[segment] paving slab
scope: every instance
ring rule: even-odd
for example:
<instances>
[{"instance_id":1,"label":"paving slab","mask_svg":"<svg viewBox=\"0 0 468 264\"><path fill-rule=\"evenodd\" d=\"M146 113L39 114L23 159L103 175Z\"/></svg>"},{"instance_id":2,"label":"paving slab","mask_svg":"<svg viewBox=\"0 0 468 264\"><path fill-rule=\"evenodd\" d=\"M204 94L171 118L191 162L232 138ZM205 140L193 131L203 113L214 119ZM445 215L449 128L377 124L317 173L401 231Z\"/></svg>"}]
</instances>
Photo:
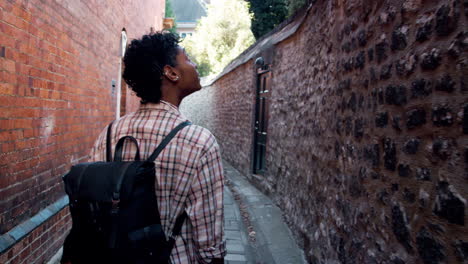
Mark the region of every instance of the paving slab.
<instances>
[{"instance_id":1,"label":"paving slab","mask_svg":"<svg viewBox=\"0 0 468 264\"><path fill-rule=\"evenodd\" d=\"M255 264L255 254L248 240L248 232L246 227L242 220L239 207L234 198L232 193L227 186L225 186L224 195L224 201L225 207L224 206L225 219L225 232L227 252L225 259L225 264Z\"/></svg>"}]
</instances>

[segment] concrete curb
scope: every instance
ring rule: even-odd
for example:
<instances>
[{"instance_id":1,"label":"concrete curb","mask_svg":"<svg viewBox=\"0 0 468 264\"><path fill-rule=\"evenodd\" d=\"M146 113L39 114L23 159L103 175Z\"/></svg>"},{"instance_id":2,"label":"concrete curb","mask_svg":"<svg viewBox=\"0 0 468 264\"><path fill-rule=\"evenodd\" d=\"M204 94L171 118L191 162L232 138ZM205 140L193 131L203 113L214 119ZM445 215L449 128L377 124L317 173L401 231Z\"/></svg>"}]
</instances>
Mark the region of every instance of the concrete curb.
<instances>
[{"instance_id":1,"label":"concrete curb","mask_svg":"<svg viewBox=\"0 0 468 264\"><path fill-rule=\"evenodd\" d=\"M304 253L298 246L295 241L291 232L288 227L284 222L281 210L266 196L248 182L244 176L243 176L227 162L223 162L226 173L226 178L230 181L232 185L240 195L248 211L252 225L256 234L256 255L257 263L274 264L294 264L307 263Z\"/></svg>"}]
</instances>

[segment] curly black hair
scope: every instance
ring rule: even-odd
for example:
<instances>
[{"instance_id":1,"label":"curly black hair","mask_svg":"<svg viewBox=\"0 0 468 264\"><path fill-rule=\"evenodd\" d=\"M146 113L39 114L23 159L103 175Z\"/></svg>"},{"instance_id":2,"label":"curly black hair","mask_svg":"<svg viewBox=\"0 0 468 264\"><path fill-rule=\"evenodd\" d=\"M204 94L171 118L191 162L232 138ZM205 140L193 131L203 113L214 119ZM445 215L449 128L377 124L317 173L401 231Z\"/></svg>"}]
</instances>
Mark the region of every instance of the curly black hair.
<instances>
[{"instance_id":1,"label":"curly black hair","mask_svg":"<svg viewBox=\"0 0 468 264\"><path fill-rule=\"evenodd\" d=\"M165 65L176 66L176 57L178 50L179 37L173 33L167 32L156 32L144 36L140 39L132 40L127 49L123 59L124 65L124 70L122 76L126 82L141 100L142 105L149 102L158 103L161 97L161 82L162 70Z\"/></svg>"}]
</instances>

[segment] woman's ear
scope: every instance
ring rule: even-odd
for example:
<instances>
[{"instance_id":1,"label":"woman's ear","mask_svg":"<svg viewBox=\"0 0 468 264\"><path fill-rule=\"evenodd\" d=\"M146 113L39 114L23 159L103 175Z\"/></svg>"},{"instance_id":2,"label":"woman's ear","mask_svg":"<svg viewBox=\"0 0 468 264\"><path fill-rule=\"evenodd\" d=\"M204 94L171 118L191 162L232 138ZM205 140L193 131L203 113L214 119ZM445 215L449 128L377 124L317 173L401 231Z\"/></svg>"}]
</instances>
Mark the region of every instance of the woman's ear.
<instances>
[{"instance_id":1,"label":"woman's ear","mask_svg":"<svg viewBox=\"0 0 468 264\"><path fill-rule=\"evenodd\" d=\"M165 65L163 69L163 76L165 77L170 81L174 82L178 81L180 77L178 72L175 68L168 65Z\"/></svg>"}]
</instances>

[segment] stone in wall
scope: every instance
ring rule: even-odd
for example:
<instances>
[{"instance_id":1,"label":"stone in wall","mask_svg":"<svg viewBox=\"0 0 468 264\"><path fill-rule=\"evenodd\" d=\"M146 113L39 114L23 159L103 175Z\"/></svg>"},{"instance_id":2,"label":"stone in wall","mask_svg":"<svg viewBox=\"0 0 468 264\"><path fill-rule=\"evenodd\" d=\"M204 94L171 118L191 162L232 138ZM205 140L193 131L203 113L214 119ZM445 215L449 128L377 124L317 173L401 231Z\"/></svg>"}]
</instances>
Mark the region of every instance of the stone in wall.
<instances>
[{"instance_id":1,"label":"stone in wall","mask_svg":"<svg viewBox=\"0 0 468 264\"><path fill-rule=\"evenodd\" d=\"M411 110L406 113L407 119L406 125L408 129L413 129L420 126L424 125L426 122L426 113L424 109L413 109L415 110Z\"/></svg>"},{"instance_id":2,"label":"stone in wall","mask_svg":"<svg viewBox=\"0 0 468 264\"><path fill-rule=\"evenodd\" d=\"M354 137L358 139L363 137L364 133L364 127L365 125L363 120L361 119L356 119L354 125Z\"/></svg>"},{"instance_id":3,"label":"stone in wall","mask_svg":"<svg viewBox=\"0 0 468 264\"><path fill-rule=\"evenodd\" d=\"M437 106L433 108L432 113L432 120L434 125L439 127L444 126L451 126L453 123L453 115L452 111L449 107L441 106Z\"/></svg>"},{"instance_id":4,"label":"stone in wall","mask_svg":"<svg viewBox=\"0 0 468 264\"><path fill-rule=\"evenodd\" d=\"M457 259L460 262L468 260L468 242L457 240L453 245Z\"/></svg>"},{"instance_id":5,"label":"stone in wall","mask_svg":"<svg viewBox=\"0 0 468 264\"><path fill-rule=\"evenodd\" d=\"M422 54L421 57L422 58L421 63L421 68L424 70L434 70L440 66L441 64L442 58L440 50L436 48L433 48L433 49L429 51Z\"/></svg>"},{"instance_id":6,"label":"stone in wall","mask_svg":"<svg viewBox=\"0 0 468 264\"><path fill-rule=\"evenodd\" d=\"M361 51L354 60L354 65L355 69L363 69L365 65L365 57L366 59L365 52L363 51Z\"/></svg>"},{"instance_id":7,"label":"stone in wall","mask_svg":"<svg viewBox=\"0 0 468 264\"><path fill-rule=\"evenodd\" d=\"M389 64L384 65L381 67L380 76L380 80L386 80L390 78L391 78L392 75L393 63L389 63Z\"/></svg>"},{"instance_id":8,"label":"stone in wall","mask_svg":"<svg viewBox=\"0 0 468 264\"><path fill-rule=\"evenodd\" d=\"M449 47L448 54L455 58L457 58L463 53L461 52L466 52L468 48L468 31L463 31L465 32L460 32L457 36L451 43Z\"/></svg>"},{"instance_id":9,"label":"stone in wall","mask_svg":"<svg viewBox=\"0 0 468 264\"><path fill-rule=\"evenodd\" d=\"M410 203L410 204L415 202L416 198L416 194L411 191L410 189L406 188L404 188L403 193L403 198L406 202Z\"/></svg>"},{"instance_id":10,"label":"stone in wall","mask_svg":"<svg viewBox=\"0 0 468 264\"><path fill-rule=\"evenodd\" d=\"M419 201L419 205L420 209L423 209L427 207L429 203L429 200L430 196L425 190L421 189L420 188L418 200Z\"/></svg>"},{"instance_id":11,"label":"stone in wall","mask_svg":"<svg viewBox=\"0 0 468 264\"><path fill-rule=\"evenodd\" d=\"M398 50L404 50L407 46L407 42L409 27L405 25L400 27L399 27L393 31L392 36L392 41L391 48L393 51Z\"/></svg>"},{"instance_id":12,"label":"stone in wall","mask_svg":"<svg viewBox=\"0 0 468 264\"><path fill-rule=\"evenodd\" d=\"M431 179L431 170L428 168L417 168L416 171L416 178L419 180L426 181L430 181Z\"/></svg>"},{"instance_id":13,"label":"stone in wall","mask_svg":"<svg viewBox=\"0 0 468 264\"><path fill-rule=\"evenodd\" d=\"M393 171L396 169L397 158L396 157L396 149L395 144L391 139L387 138L383 140L384 156L384 164L386 169Z\"/></svg>"},{"instance_id":14,"label":"stone in wall","mask_svg":"<svg viewBox=\"0 0 468 264\"><path fill-rule=\"evenodd\" d=\"M375 118L375 123L376 127L378 127L383 128L387 126L388 122L388 112L384 112L382 113L378 113L376 119Z\"/></svg>"},{"instance_id":15,"label":"stone in wall","mask_svg":"<svg viewBox=\"0 0 468 264\"><path fill-rule=\"evenodd\" d=\"M450 75L446 75L435 83L435 90L439 91L443 91L451 93L452 92L455 90L455 83L452 79Z\"/></svg>"},{"instance_id":16,"label":"stone in wall","mask_svg":"<svg viewBox=\"0 0 468 264\"><path fill-rule=\"evenodd\" d=\"M357 101L356 94L353 92L350 97L349 101L347 105L347 108L351 109L354 112L356 112L357 108Z\"/></svg>"},{"instance_id":17,"label":"stone in wall","mask_svg":"<svg viewBox=\"0 0 468 264\"><path fill-rule=\"evenodd\" d=\"M452 5L447 4L442 6L437 10L436 17L436 21L435 30L439 36L446 36L453 32L456 28L458 24L460 13L459 1L455 0L449 1Z\"/></svg>"},{"instance_id":18,"label":"stone in wall","mask_svg":"<svg viewBox=\"0 0 468 264\"><path fill-rule=\"evenodd\" d=\"M403 85L390 85L386 87L385 92L385 101L387 104L394 105L402 105L406 104L407 100L406 93L406 87Z\"/></svg>"},{"instance_id":19,"label":"stone in wall","mask_svg":"<svg viewBox=\"0 0 468 264\"><path fill-rule=\"evenodd\" d=\"M403 149L404 152L408 154L416 154L419 148L419 147L421 140L418 138L413 138L405 142Z\"/></svg>"},{"instance_id":20,"label":"stone in wall","mask_svg":"<svg viewBox=\"0 0 468 264\"><path fill-rule=\"evenodd\" d=\"M431 83L425 79L423 77L422 79L418 79L412 82L411 90L412 94L411 97L414 98L423 98L429 96L432 92Z\"/></svg>"},{"instance_id":21,"label":"stone in wall","mask_svg":"<svg viewBox=\"0 0 468 264\"><path fill-rule=\"evenodd\" d=\"M409 231L406 217L400 206L394 205L396 206L393 206L391 211L392 215L392 226L393 232L396 238L403 246L407 251L411 253L413 251L413 247L411 245L411 239Z\"/></svg>"},{"instance_id":22,"label":"stone in wall","mask_svg":"<svg viewBox=\"0 0 468 264\"><path fill-rule=\"evenodd\" d=\"M413 54L414 53L410 53L408 54L397 61L395 63L396 73L401 77L406 77L412 74L415 70L417 65L418 59L417 55Z\"/></svg>"},{"instance_id":23,"label":"stone in wall","mask_svg":"<svg viewBox=\"0 0 468 264\"><path fill-rule=\"evenodd\" d=\"M402 130L400 122L401 122L402 118L402 117L398 115L394 115L392 118L392 129L393 127L396 131L400 132Z\"/></svg>"},{"instance_id":24,"label":"stone in wall","mask_svg":"<svg viewBox=\"0 0 468 264\"><path fill-rule=\"evenodd\" d=\"M430 16L424 15L419 18L416 22L418 26L416 36L416 40L419 42L423 42L430 39L431 35L433 31L433 18Z\"/></svg>"},{"instance_id":25,"label":"stone in wall","mask_svg":"<svg viewBox=\"0 0 468 264\"><path fill-rule=\"evenodd\" d=\"M375 50L376 55L377 59L377 63L378 61L379 63L383 61L388 57L387 54L388 45L386 42L382 42L377 44L376 43Z\"/></svg>"},{"instance_id":26,"label":"stone in wall","mask_svg":"<svg viewBox=\"0 0 468 264\"><path fill-rule=\"evenodd\" d=\"M368 33L365 29L361 29L358 34L358 42L360 47L365 47L367 43L368 37Z\"/></svg>"},{"instance_id":27,"label":"stone in wall","mask_svg":"<svg viewBox=\"0 0 468 264\"><path fill-rule=\"evenodd\" d=\"M404 177L406 178L411 176L411 169L409 165L405 164L399 164L398 167L398 174L400 177Z\"/></svg>"},{"instance_id":28,"label":"stone in wall","mask_svg":"<svg viewBox=\"0 0 468 264\"><path fill-rule=\"evenodd\" d=\"M459 225L464 225L465 211L465 206L466 202L461 196L454 192L448 182L439 182L437 188L437 192L436 201L434 209L434 213L439 216L447 220L448 222Z\"/></svg>"},{"instance_id":29,"label":"stone in wall","mask_svg":"<svg viewBox=\"0 0 468 264\"><path fill-rule=\"evenodd\" d=\"M444 260L446 256L444 252L445 248L429 233L427 229L423 227L418 233L416 238L416 242L419 254L425 264L435 264L440 263Z\"/></svg>"},{"instance_id":30,"label":"stone in wall","mask_svg":"<svg viewBox=\"0 0 468 264\"><path fill-rule=\"evenodd\" d=\"M380 160L380 154L379 145L377 144L373 144L366 147L365 146L364 153L364 157L371 162L371 163L374 168L379 166Z\"/></svg>"},{"instance_id":31,"label":"stone in wall","mask_svg":"<svg viewBox=\"0 0 468 264\"><path fill-rule=\"evenodd\" d=\"M438 137L433 141L432 150L433 154L438 158L442 160L446 160L451 156L454 144L453 140L448 138Z\"/></svg>"}]
</instances>

